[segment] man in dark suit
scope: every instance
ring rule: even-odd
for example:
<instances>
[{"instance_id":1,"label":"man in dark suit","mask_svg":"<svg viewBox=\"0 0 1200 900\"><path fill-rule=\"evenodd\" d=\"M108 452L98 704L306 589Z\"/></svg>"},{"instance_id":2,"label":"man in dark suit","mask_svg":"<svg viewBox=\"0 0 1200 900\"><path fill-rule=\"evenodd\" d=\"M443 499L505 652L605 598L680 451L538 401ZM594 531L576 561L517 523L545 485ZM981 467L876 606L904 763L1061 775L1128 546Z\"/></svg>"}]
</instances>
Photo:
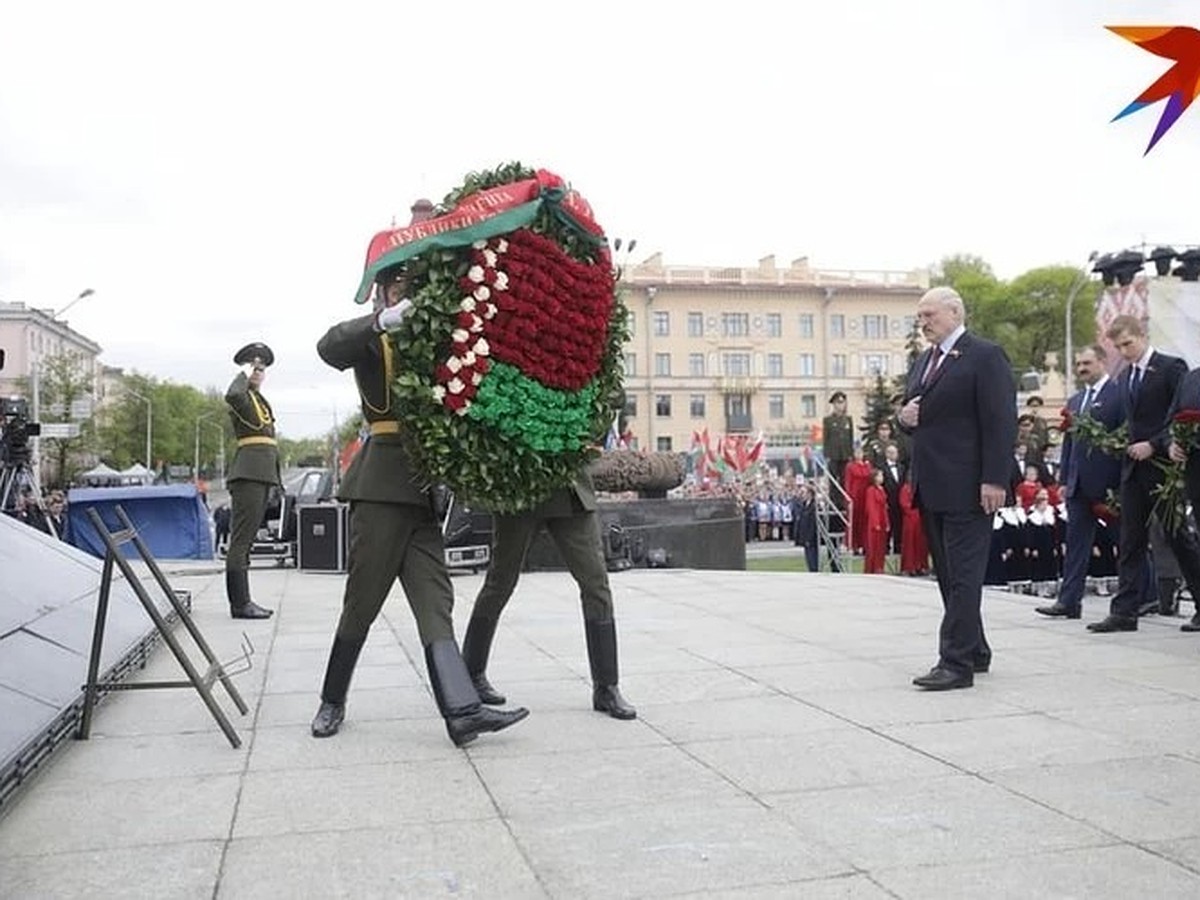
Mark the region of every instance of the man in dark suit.
<instances>
[{"instance_id":1,"label":"man in dark suit","mask_svg":"<svg viewBox=\"0 0 1200 900\"><path fill-rule=\"evenodd\" d=\"M355 456L340 485L338 498L349 502L349 554L343 606L326 668L319 709L310 727L314 738L335 736L343 721L349 684L370 628L398 578L416 621L434 697L452 743L462 747L482 733L502 730L527 717L527 709L495 710L482 705L454 637L452 616L454 593L446 567L443 538L428 488L418 483L393 406L391 388L396 359L390 329L398 329L413 307L404 270L393 268L379 273L376 312L332 326L316 346L322 361L340 370L353 369L370 437ZM428 218L433 204L420 200L413 208L413 223Z\"/></svg>"},{"instance_id":2,"label":"man in dark suit","mask_svg":"<svg viewBox=\"0 0 1200 900\"><path fill-rule=\"evenodd\" d=\"M917 305L917 323L931 347L917 359L908 377L900 423L912 434L911 476L935 568L944 609L939 638L939 660L929 673L914 678L912 683L928 691L972 687L975 672L988 672L992 657L983 628L980 606L994 513L1007 502L1016 426L1016 393L1010 362L1000 346L965 331L963 299L950 287L937 287L926 292Z\"/></svg>"},{"instance_id":3,"label":"man in dark suit","mask_svg":"<svg viewBox=\"0 0 1200 900\"><path fill-rule=\"evenodd\" d=\"M1092 446L1068 434L1063 441L1060 454L1061 480L1066 496L1066 547L1060 591L1056 603L1035 609L1041 615L1074 619L1080 618L1083 593L1095 537L1096 517L1092 510L1093 503L1105 501L1109 489L1116 490L1120 485L1121 461L1119 457ZM1069 398L1067 408L1073 418L1087 416L1100 423L1110 432L1116 429L1125 421L1125 406L1116 382L1109 378L1105 365L1106 353L1101 345L1092 345L1077 351L1074 362L1076 375L1085 387Z\"/></svg>"},{"instance_id":4,"label":"man in dark suit","mask_svg":"<svg viewBox=\"0 0 1200 900\"><path fill-rule=\"evenodd\" d=\"M1175 464L1184 466L1186 496L1191 506L1193 521L1200 524L1200 445L1183 446L1172 438L1168 447L1168 455ZM1200 412L1200 367L1190 371L1179 384L1167 421L1182 411ZM1200 595L1193 593L1192 598L1196 604L1196 611L1190 620L1181 626L1181 630L1187 632L1200 632Z\"/></svg>"},{"instance_id":5,"label":"man in dark suit","mask_svg":"<svg viewBox=\"0 0 1200 900\"><path fill-rule=\"evenodd\" d=\"M593 684L593 709L617 719L633 720L637 710L626 701L618 689L618 652L611 591L605 561L595 494L590 476L582 470L571 486L558 490L537 507L517 514L494 514L492 557L483 586L477 595L463 644L463 655L475 687L484 703L497 705L505 703L505 697L493 688L486 676L486 668L498 621L517 584L529 546L541 526L546 528L580 590L587 648Z\"/></svg>"},{"instance_id":6,"label":"man in dark suit","mask_svg":"<svg viewBox=\"0 0 1200 900\"><path fill-rule=\"evenodd\" d=\"M1156 501L1155 490L1163 481L1163 470L1156 462L1166 462L1168 452L1170 412L1176 391L1188 370L1185 361L1152 349L1142 321L1132 316L1117 316L1105 333L1129 365L1117 378L1118 390L1125 404L1130 441L1122 465L1120 485L1120 536L1118 562L1118 589L1110 603L1110 613L1105 619L1087 625L1089 631L1101 633L1138 630L1138 615L1144 593L1150 520ZM1166 535L1192 596L1200 596L1200 550L1187 539L1186 528Z\"/></svg>"},{"instance_id":7,"label":"man in dark suit","mask_svg":"<svg viewBox=\"0 0 1200 900\"><path fill-rule=\"evenodd\" d=\"M883 486L887 496L890 528L890 542L893 553L900 553L903 525L902 510L899 499L900 489L905 480L907 470L900 460L900 451L898 445L889 442L883 453L883 458L879 467L884 476Z\"/></svg>"}]
</instances>

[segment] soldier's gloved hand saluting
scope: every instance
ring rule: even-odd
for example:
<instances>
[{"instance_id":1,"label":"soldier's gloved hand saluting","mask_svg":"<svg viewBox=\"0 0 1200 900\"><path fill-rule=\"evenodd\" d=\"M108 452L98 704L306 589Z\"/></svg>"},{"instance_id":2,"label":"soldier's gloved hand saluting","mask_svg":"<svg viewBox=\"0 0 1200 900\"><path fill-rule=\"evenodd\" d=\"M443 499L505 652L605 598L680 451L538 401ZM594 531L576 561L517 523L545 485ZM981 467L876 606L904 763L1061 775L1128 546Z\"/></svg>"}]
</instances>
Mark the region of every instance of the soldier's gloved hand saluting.
<instances>
[{"instance_id":1,"label":"soldier's gloved hand saluting","mask_svg":"<svg viewBox=\"0 0 1200 900\"><path fill-rule=\"evenodd\" d=\"M383 307L376 315L375 330L381 332L396 329L413 308L413 303L407 298L403 298L395 305Z\"/></svg>"}]
</instances>

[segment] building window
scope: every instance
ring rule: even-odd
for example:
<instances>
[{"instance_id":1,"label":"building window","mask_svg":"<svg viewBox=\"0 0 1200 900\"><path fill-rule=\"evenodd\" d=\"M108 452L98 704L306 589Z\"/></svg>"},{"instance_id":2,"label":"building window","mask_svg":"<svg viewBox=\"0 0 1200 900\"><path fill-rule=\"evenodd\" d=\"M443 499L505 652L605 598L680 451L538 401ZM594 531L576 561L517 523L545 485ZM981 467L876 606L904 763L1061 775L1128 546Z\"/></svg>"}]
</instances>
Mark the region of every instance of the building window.
<instances>
[{"instance_id":1,"label":"building window","mask_svg":"<svg viewBox=\"0 0 1200 900\"><path fill-rule=\"evenodd\" d=\"M830 337L836 339L845 339L845 316L841 314L832 314L829 319Z\"/></svg>"},{"instance_id":2,"label":"building window","mask_svg":"<svg viewBox=\"0 0 1200 900\"><path fill-rule=\"evenodd\" d=\"M889 358L887 354L877 354L869 353L862 356L862 374L870 376L886 376L888 373L888 366Z\"/></svg>"},{"instance_id":3,"label":"building window","mask_svg":"<svg viewBox=\"0 0 1200 900\"><path fill-rule=\"evenodd\" d=\"M811 377L816 375L816 359L815 354L807 353L803 353L799 355L799 376L804 376Z\"/></svg>"},{"instance_id":4,"label":"building window","mask_svg":"<svg viewBox=\"0 0 1200 900\"><path fill-rule=\"evenodd\" d=\"M915 316L909 315L903 317L903 329L904 337L907 338L913 335L916 328L916 320Z\"/></svg>"},{"instance_id":5,"label":"building window","mask_svg":"<svg viewBox=\"0 0 1200 900\"><path fill-rule=\"evenodd\" d=\"M749 313L722 313L722 333L724 337L743 337L749 335Z\"/></svg>"},{"instance_id":6,"label":"building window","mask_svg":"<svg viewBox=\"0 0 1200 900\"><path fill-rule=\"evenodd\" d=\"M671 452L673 447L672 441L672 437L668 436L660 436L656 438L656 449L661 452Z\"/></svg>"},{"instance_id":7,"label":"building window","mask_svg":"<svg viewBox=\"0 0 1200 900\"><path fill-rule=\"evenodd\" d=\"M704 333L703 313L699 312L689 312L687 318L687 332L689 337L702 337Z\"/></svg>"},{"instance_id":8,"label":"building window","mask_svg":"<svg viewBox=\"0 0 1200 900\"><path fill-rule=\"evenodd\" d=\"M632 310L627 314L627 328L628 334L632 337L637 334L637 317Z\"/></svg>"},{"instance_id":9,"label":"building window","mask_svg":"<svg viewBox=\"0 0 1200 900\"><path fill-rule=\"evenodd\" d=\"M636 418L638 414L637 409L637 397L631 394L627 394L624 409L624 414L627 419L631 419Z\"/></svg>"},{"instance_id":10,"label":"building window","mask_svg":"<svg viewBox=\"0 0 1200 900\"><path fill-rule=\"evenodd\" d=\"M767 377L778 378L782 378L784 373L783 360L783 355L778 353L769 353L766 360L767 364Z\"/></svg>"},{"instance_id":11,"label":"building window","mask_svg":"<svg viewBox=\"0 0 1200 900\"><path fill-rule=\"evenodd\" d=\"M782 316L778 313L768 313L766 316L766 328L767 336L771 338L777 338L782 337Z\"/></svg>"},{"instance_id":12,"label":"building window","mask_svg":"<svg viewBox=\"0 0 1200 900\"><path fill-rule=\"evenodd\" d=\"M688 357L688 374L692 377L703 377L705 374L705 358L703 353L690 353Z\"/></svg>"},{"instance_id":13,"label":"building window","mask_svg":"<svg viewBox=\"0 0 1200 900\"><path fill-rule=\"evenodd\" d=\"M751 373L751 358L749 353L723 353L722 360L723 375L730 377L748 377Z\"/></svg>"},{"instance_id":14,"label":"building window","mask_svg":"<svg viewBox=\"0 0 1200 900\"><path fill-rule=\"evenodd\" d=\"M637 357L636 353L627 353L624 354L623 362L624 366L624 375L628 377L633 377L637 375Z\"/></svg>"},{"instance_id":15,"label":"building window","mask_svg":"<svg viewBox=\"0 0 1200 900\"><path fill-rule=\"evenodd\" d=\"M671 417L671 395L667 394L659 394L655 396L655 409L657 417Z\"/></svg>"},{"instance_id":16,"label":"building window","mask_svg":"<svg viewBox=\"0 0 1200 900\"><path fill-rule=\"evenodd\" d=\"M847 356L844 354L833 354L831 358L831 369L830 373L832 377L846 377L847 371Z\"/></svg>"},{"instance_id":17,"label":"building window","mask_svg":"<svg viewBox=\"0 0 1200 900\"><path fill-rule=\"evenodd\" d=\"M887 330L887 315L863 315L863 334L865 339L885 339L888 337Z\"/></svg>"},{"instance_id":18,"label":"building window","mask_svg":"<svg viewBox=\"0 0 1200 900\"><path fill-rule=\"evenodd\" d=\"M706 404L705 395L701 394L691 394L689 400L689 413L691 418L696 418L703 419L706 414Z\"/></svg>"},{"instance_id":19,"label":"building window","mask_svg":"<svg viewBox=\"0 0 1200 900\"><path fill-rule=\"evenodd\" d=\"M660 310L653 313L653 335L657 337L665 337L670 335L670 324L669 311L664 311Z\"/></svg>"},{"instance_id":20,"label":"building window","mask_svg":"<svg viewBox=\"0 0 1200 900\"><path fill-rule=\"evenodd\" d=\"M812 339L814 336L814 316L810 313L804 313L799 315L799 336L804 339Z\"/></svg>"},{"instance_id":21,"label":"building window","mask_svg":"<svg viewBox=\"0 0 1200 900\"><path fill-rule=\"evenodd\" d=\"M730 417L741 418L748 418L751 413L749 396L744 394L732 394L725 397L726 415Z\"/></svg>"},{"instance_id":22,"label":"building window","mask_svg":"<svg viewBox=\"0 0 1200 900\"><path fill-rule=\"evenodd\" d=\"M803 418L815 418L817 414L817 409L816 396L812 394L804 394L800 396L801 414Z\"/></svg>"},{"instance_id":23,"label":"building window","mask_svg":"<svg viewBox=\"0 0 1200 900\"><path fill-rule=\"evenodd\" d=\"M655 376L671 376L671 355L668 353L655 353Z\"/></svg>"},{"instance_id":24,"label":"building window","mask_svg":"<svg viewBox=\"0 0 1200 900\"><path fill-rule=\"evenodd\" d=\"M775 419L782 419L784 416L784 394L770 394L768 397L768 413L770 418Z\"/></svg>"}]
</instances>

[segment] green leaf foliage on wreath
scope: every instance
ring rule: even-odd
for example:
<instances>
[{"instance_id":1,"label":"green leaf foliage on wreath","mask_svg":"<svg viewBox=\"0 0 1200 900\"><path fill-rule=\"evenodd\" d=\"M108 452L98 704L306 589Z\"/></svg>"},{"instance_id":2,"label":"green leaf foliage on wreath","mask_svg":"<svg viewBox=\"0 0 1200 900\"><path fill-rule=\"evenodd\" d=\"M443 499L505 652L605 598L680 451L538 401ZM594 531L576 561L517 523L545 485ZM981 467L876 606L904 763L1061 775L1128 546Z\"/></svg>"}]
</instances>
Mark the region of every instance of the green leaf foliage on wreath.
<instances>
[{"instance_id":1,"label":"green leaf foliage on wreath","mask_svg":"<svg viewBox=\"0 0 1200 900\"><path fill-rule=\"evenodd\" d=\"M429 484L447 484L462 500L498 512L516 512L535 506L569 483L596 453L594 443L602 441L622 400L622 348L628 337L628 312L619 291L615 290L599 372L578 394L583 400L568 419L555 391L521 375L518 369L495 362L478 388L481 399L505 398L513 417L483 416L482 410L498 408L494 402L470 406L464 416L453 413L434 395L434 372L447 355L463 295L460 282L470 266L471 247L427 252L407 262L413 311L391 335L397 361L392 410L400 421L419 477ZM570 258L592 265L607 264L602 243L544 203L529 229L553 240ZM478 191L536 177L536 171L515 161L492 170L468 174L462 185L447 194L435 214L448 214L461 200ZM581 438L570 447L555 438L536 439L539 418L570 430Z\"/></svg>"}]
</instances>

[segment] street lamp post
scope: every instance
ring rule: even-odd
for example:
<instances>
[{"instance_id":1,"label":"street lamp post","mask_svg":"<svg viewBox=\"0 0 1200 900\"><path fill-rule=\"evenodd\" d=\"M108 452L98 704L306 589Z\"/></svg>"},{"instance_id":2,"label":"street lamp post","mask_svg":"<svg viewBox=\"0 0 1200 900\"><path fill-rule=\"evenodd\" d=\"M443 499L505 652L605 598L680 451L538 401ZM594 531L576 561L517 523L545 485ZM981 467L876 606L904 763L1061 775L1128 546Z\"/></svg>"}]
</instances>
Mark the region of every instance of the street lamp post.
<instances>
[{"instance_id":1,"label":"street lamp post","mask_svg":"<svg viewBox=\"0 0 1200 900\"><path fill-rule=\"evenodd\" d=\"M1090 266L1096 260L1098 255L1096 251L1092 251L1088 257L1087 264L1080 273L1070 290L1066 301L1065 316L1065 357L1063 362L1064 384L1064 390L1067 396L1071 396L1073 385L1073 337L1072 333L1073 323L1073 304L1084 285L1088 283Z\"/></svg>"},{"instance_id":2,"label":"street lamp post","mask_svg":"<svg viewBox=\"0 0 1200 900\"><path fill-rule=\"evenodd\" d=\"M152 402L149 398L125 387L125 392L145 403L147 407L145 448L145 460L144 465L149 469L153 469L152 454Z\"/></svg>"}]
</instances>

